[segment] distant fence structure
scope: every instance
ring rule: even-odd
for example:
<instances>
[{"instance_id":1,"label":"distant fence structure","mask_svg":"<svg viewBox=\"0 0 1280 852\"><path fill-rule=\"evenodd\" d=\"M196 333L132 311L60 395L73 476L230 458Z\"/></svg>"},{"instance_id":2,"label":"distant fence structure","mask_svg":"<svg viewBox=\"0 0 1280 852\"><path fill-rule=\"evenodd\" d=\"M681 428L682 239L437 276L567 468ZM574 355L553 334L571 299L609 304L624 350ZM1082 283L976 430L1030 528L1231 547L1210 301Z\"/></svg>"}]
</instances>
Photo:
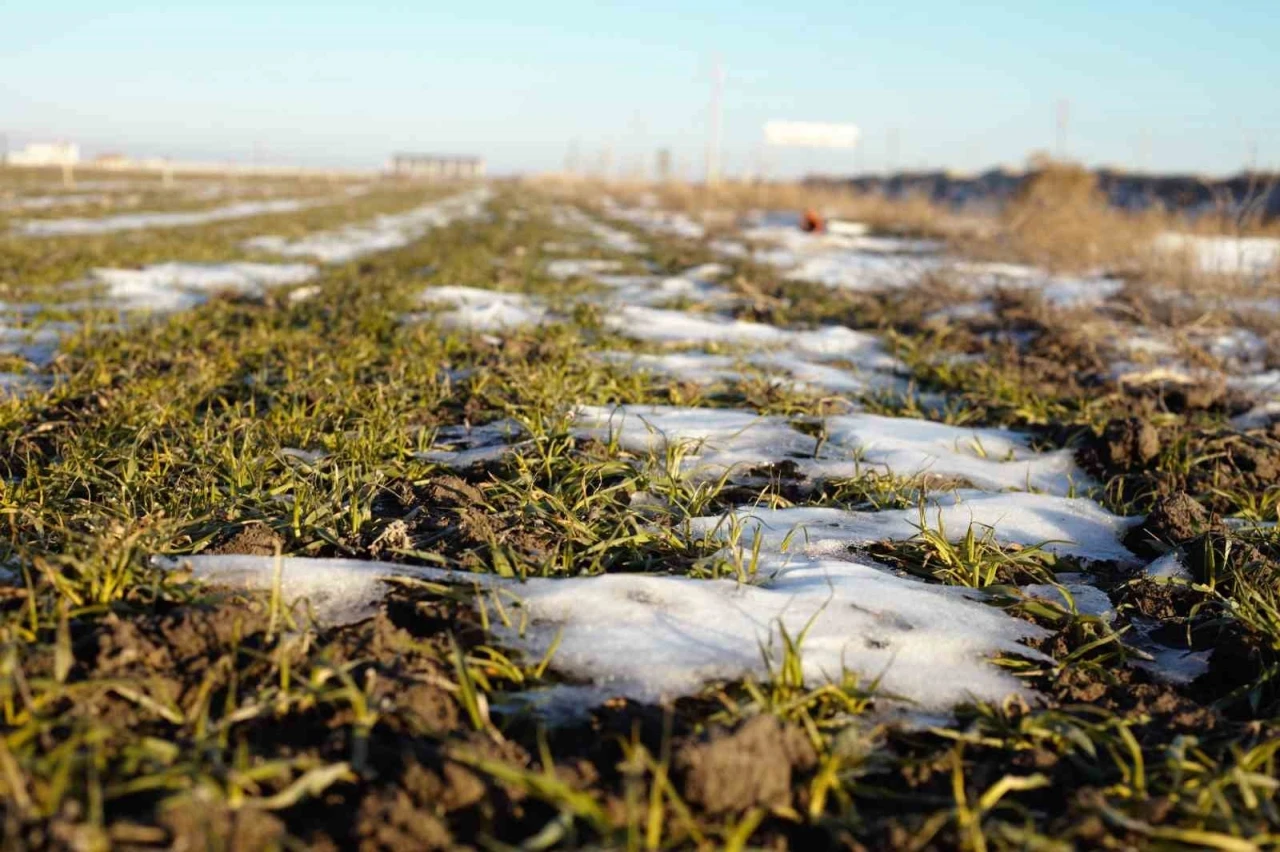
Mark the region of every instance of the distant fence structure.
<instances>
[{"instance_id":1,"label":"distant fence structure","mask_svg":"<svg viewBox=\"0 0 1280 852\"><path fill-rule=\"evenodd\" d=\"M475 179L485 176L485 162L482 158L473 156L463 156L401 153L393 155L390 160L388 170L395 177L431 180L456 180Z\"/></svg>"}]
</instances>

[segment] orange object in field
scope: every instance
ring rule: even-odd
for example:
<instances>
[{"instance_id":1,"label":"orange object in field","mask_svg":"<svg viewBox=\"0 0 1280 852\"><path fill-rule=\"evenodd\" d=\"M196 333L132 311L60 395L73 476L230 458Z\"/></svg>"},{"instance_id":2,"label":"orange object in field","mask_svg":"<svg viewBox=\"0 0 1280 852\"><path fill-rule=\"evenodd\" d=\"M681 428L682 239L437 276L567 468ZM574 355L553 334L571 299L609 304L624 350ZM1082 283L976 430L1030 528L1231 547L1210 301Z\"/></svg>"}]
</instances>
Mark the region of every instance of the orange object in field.
<instances>
[{"instance_id":1,"label":"orange object in field","mask_svg":"<svg viewBox=\"0 0 1280 852\"><path fill-rule=\"evenodd\" d=\"M825 224L823 218L816 210L809 208L804 211L801 221L801 229L807 232L822 232L825 228Z\"/></svg>"}]
</instances>

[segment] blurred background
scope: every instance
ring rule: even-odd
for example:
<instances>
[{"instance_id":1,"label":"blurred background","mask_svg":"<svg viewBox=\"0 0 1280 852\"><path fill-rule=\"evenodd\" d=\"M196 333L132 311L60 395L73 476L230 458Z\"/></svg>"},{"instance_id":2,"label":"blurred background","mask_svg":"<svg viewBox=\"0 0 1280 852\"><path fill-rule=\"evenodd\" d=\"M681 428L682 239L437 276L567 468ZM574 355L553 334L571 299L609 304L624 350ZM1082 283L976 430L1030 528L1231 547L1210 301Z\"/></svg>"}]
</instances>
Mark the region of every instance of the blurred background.
<instances>
[{"instance_id":1,"label":"blurred background","mask_svg":"<svg viewBox=\"0 0 1280 852\"><path fill-rule=\"evenodd\" d=\"M1114 170L1212 175L1275 170L1280 163L1279 20L1271 3L1111 2L1004 4L889 4L720 2L627 4L490 2L485 4L49 2L8 3L0 33L0 129L5 157L160 160L358 170L382 170L396 151L479 157L491 175L561 171L616 178L735 179L941 171L962 174L1023 167L1033 152ZM827 125L829 137L767 134L770 121Z\"/></svg>"}]
</instances>

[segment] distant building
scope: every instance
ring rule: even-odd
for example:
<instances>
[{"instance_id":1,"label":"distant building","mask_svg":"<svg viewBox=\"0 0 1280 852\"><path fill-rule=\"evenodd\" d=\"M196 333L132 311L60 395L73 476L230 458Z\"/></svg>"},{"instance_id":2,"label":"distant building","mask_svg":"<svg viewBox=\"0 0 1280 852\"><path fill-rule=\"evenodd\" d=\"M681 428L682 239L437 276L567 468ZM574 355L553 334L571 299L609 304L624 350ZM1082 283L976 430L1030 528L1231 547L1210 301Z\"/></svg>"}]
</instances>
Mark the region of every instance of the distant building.
<instances>
[{"instance_id":1,"label":"distant building","mask_svg":"<svg viewBox=\"0 0 1280 852\"><path fill-rule=\"evenodd\" d=\"M420 179L437 180L475 179L485 175L485 162L481 157L413 154L396 154L391 157L388 169L393 176Z\"/></svg>"},{"instance_id":2,"label":"distant building","mask_svg":"<svg viewBox=\"0 0 1280 852\"><path fill-rule=\"evenodd\" d=\"M133 163L125 154L112 152L100 155L93 160L93 166L102 169L122 170L130 167Z\"/></svg>"},{"instance_id":3,"label":"distant building","mask_svg":"<svg viewBox=\"0 0 1280 852\"><path fill-rule=\"evenodd\" d=\"M21 150L9 153L5 159L9 165L22 166L71 166L80 162L79 145L72 143L58 142L56 143L30 143Z\"/></svg>"}]
</instances>

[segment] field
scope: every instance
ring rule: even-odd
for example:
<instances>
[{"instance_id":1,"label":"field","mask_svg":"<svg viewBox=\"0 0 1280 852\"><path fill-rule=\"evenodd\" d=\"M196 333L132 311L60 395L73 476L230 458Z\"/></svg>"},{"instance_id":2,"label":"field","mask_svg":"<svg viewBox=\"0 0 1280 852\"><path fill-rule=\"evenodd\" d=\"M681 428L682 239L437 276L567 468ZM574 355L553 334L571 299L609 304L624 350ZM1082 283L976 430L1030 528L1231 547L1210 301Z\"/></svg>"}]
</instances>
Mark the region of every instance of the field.
<instances>
[{"instance_id":1,"label":"field","mask_svg":"<svg viewBox=\"0 0 1280 852\"><path fill-rule=\"evenodd\" d=\"M0 252L3 553L0 557L0 803L4 849L791 848L891 849L1260 848L1280 843L1280 251L1260 223L1110 212L1071 169L1054 169L1006 214L986 218L791 187L704 190L540 181L461 186L265 181L212 190L138 183L62 190L53 176L0 171ZM809 204L856 221L823 234L802 233L793 214ZM96 192L94 202L20 201Z\"/></svg>"}]
</instances>

